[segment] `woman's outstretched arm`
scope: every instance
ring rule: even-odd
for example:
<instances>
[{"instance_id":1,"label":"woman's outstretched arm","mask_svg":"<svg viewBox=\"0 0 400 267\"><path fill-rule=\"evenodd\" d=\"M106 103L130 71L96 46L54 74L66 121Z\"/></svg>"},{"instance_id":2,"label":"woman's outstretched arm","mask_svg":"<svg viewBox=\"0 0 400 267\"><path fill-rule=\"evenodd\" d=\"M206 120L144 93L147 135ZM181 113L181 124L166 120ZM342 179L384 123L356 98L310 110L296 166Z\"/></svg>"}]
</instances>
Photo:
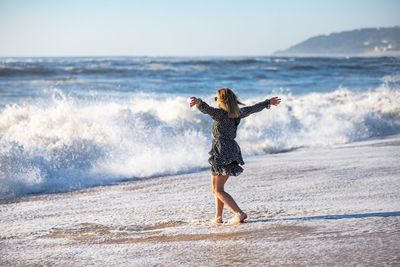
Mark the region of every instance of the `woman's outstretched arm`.
<instances>
[{"instance_id":1,"label":"woman's outstretched arm","mask_svg":"<svg viewBox=\"0 0 400 267\"><path fill-rule=\"evenodd\" d=\"M240 110L241 112L240 118L244 118L254 113L262 111L265 108L270 109L271 105L275 105L276 106L280 104L281 99L277 97L273 97L273 98L262 101L251 106L241 108Z\"/></svg>"},{"instance_id":2,"label":"woman's outstretched arm","mask_svg":"<svg viewBox=\"0 0 400 267\"><path fill-rule=\"evenodd\" d=\"M219 120L221 117L222 110L215 108L214 108L210 106L205 102L202 99L194 97L191 97L190 107L196 105L196 106L201 112L209 115L215 120Z\"/></svg>"}]
</instances>

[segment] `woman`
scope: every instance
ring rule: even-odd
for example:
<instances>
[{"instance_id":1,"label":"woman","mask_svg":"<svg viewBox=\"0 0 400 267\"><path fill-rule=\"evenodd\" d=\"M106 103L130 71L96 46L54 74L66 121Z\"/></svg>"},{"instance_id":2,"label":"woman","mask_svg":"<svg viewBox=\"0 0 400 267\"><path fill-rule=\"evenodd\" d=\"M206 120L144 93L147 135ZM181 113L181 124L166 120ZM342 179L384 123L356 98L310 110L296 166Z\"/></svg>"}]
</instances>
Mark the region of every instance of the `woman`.
<instances>
[{"instance_id":1,"label":"woman","mask_svg":"<svg viewBox=\"0 0 400 267\"><path fill-rule=\"evenodd\" d=\"M265 108L269 109L271 105L277 106L281 100L277 96L258 103L252 106L239 108L239 104L243 105L232 90L228 88L219 88L216 92L215 100L219 108L213 108L199 98L191 97L190 107L196 105L201 112L211 116L213 120L212 129L212 133L214 138L212 142L212 147L209 153L210 156L208 160L211 165L211 177L212 191L215 197L216 205L216 212L215 223L223 223L222 215L224 204L228 205L236 215L235 222L244 222L248 215L242 211L232 197L228 193L224 191L224 185L230 176L238 176L244 169L240 166L245 164L242 158L241 151L239 146L234 139L236 136L236 131L241 119L246 117L253 113L261 111Z\"/></svg>"}]
</instances>

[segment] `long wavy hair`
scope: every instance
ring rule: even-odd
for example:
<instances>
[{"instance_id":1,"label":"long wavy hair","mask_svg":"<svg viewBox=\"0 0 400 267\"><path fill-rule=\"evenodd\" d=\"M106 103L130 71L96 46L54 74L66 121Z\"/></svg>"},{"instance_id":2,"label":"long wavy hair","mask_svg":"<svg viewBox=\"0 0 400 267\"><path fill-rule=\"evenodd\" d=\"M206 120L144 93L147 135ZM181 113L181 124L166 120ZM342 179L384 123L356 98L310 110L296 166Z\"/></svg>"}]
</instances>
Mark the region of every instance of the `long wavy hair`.
<instances>
[{"instance_id":1,"label":"long wavy hair","mask_svg":"<svg viewBox=\"0 0 400 267\"><path fill-rule=\"evenodd\" d=\"M222 109L228 112L228 117L233 118L238 118L240 115L240 110L238 105L245 105L245 104L239 101L235 93L229 88L222 87L224 88L221 88L217 89L217 95L220 100L219 104Z\"/></svg>"}]
</instances>

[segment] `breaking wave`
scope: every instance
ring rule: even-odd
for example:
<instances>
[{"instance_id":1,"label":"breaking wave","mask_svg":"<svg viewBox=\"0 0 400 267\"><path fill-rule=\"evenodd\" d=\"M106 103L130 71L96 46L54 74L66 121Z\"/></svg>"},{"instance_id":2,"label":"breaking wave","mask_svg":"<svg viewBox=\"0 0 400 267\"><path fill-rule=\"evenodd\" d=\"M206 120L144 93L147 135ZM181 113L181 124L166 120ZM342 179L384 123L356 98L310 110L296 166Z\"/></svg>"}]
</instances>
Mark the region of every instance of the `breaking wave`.
<instances>
[{"instance_id":1,"label":"breaking wave","mask_svg":"<svg viewBox=\"0 0 400 267\"><path fill-rule=\"evenodd\" d=\"M121 180L196 171L208 167L207 157L211 144L211 119L194 108L190 109L186 98L177 96L162 98L149 94L131 94L128 99L78 99L67 95L55 89L54 95L44 102L7 105L0 113L0 198L40 192L62 192L96 185L113 183ZM400 91L383 86L367 92L354 92L343 88L327 93L313 93L297 96L288 93L281 95L282 104L244 119L239 127L237 139L245 156L267 153L276 153L300 147L327 146L400 133ZM243 101L249 105L265 99L254 98ZM212 99L205 99L211 104Z\"/></svg>"}]
</instances>

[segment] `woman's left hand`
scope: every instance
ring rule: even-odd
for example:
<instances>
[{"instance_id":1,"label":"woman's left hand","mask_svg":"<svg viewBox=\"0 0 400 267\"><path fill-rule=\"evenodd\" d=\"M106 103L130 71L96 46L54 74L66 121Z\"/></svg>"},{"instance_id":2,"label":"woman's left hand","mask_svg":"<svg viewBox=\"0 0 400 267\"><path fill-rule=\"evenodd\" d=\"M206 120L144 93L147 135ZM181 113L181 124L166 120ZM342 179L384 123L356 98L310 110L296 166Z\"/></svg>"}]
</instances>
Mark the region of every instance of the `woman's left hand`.
<instances>
[{"instance_id":1,"label":"woman's left hand","mask_svg":"<svg viewBox=\"0 0 400 267\"><path fill-rule=\"evenodd\" d=\"M190 100L191 98L190 104L189 102L190 107L194 107L193 106L198 104L199 103L199 99L195 97L191 97Z\"/></svg>"}]
</instances>

